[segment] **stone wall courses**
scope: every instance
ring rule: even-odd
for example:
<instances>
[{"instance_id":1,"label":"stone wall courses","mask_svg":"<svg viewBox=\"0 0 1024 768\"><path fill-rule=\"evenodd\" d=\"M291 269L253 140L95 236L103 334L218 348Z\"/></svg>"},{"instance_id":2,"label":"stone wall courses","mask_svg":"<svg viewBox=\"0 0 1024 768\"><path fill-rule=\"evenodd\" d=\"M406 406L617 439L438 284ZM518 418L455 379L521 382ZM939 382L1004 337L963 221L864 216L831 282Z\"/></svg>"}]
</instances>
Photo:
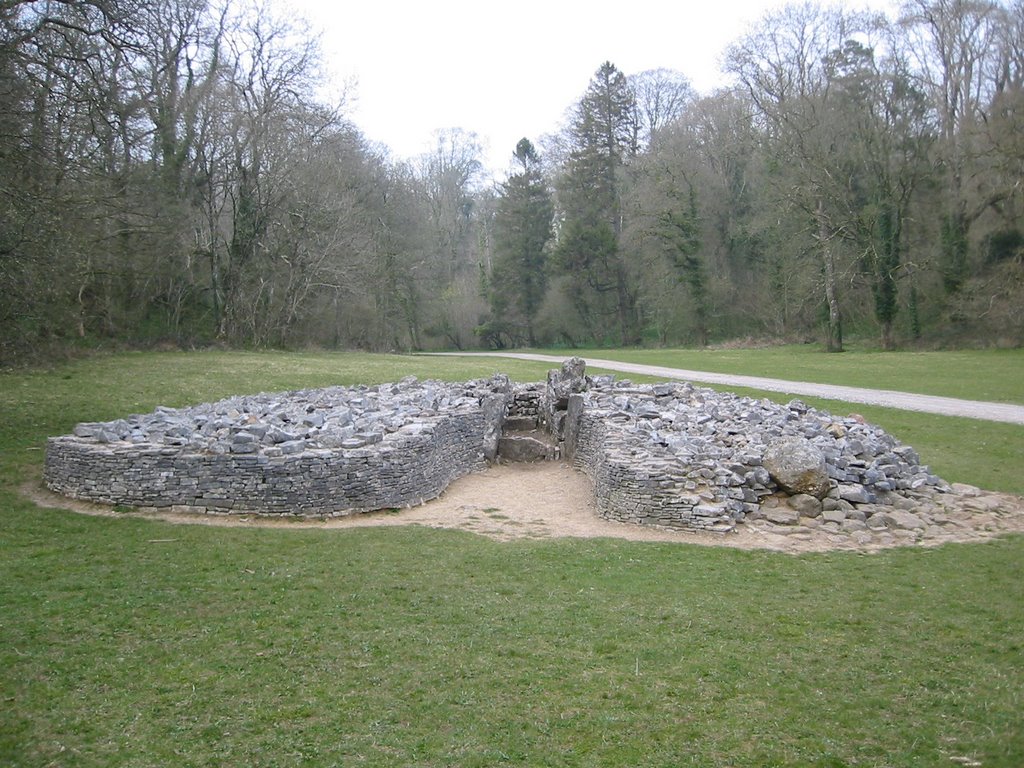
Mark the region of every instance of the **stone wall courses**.
<instances>
[{"instance_id":1,"label":"stone wall courses","mask_svg":"<svg viewBox=\"0 0 1024 768\"><path fill-rule=\"evenodd\" d=\"M822 456L829 485L822 489L825 500L887 505L920 491L948 492L951 488L922 464L914 449L901 445L892 436L854 416L839 418L795 400L785 405L696 387L686 382L636 385L629 381L594 376L570 398L562 431L566 437L565 454L593 480L600 514L614 520L700 530L729 531L743 520L763 518L762 504L787 495L764 465L766 451L785 443L810 446ZM807 508L805 499L794 502Z\"/></svg>"},{"instance_id":2,"label":"stone wall courses","mask_svg":"<svg viewBox=\"0 0 1024 768\"><path fill-rule=\"evenodd\" d=\"M496 445L510 388L507 376L457 385L408 379L393 385L312 390L241 397L184 409L157 408L153 413L107 423L79 424L72 434L48 440L43 478L50 489L71 497L111 504L154 507L183 506L212 511L247 511L272 514L333 515L415 505L439 495L454 479L487 466L487 443Z\"/></svg>"}]
</instances>

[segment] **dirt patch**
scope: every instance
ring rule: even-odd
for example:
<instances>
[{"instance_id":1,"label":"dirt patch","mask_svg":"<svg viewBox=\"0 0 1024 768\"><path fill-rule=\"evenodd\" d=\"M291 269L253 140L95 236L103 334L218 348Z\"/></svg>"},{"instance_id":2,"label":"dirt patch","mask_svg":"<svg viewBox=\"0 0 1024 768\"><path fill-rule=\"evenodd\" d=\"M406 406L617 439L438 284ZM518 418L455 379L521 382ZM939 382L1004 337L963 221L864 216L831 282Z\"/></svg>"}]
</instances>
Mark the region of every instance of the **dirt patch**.
<instances>
[{"instance_id":1,"label":"dirt patch","mask_svg":"<svg viewBox=\"0 0 1024 768\"><path fill-rule=\"evenodd\" d=\"M498 465L455 481L440 497L413 508L322 519L239 514L199 514L179 508L120 510L104 505L70 499L46 491L38 478L22 487L23 494L40 506L102 516L139 517L181 524L308 529L340 529L379 526L413 525L464 530L498 540L611 537L636 541L668 542L800 553L840 549L870 551L905 545L932 546L944 543L984 540L1007 533L1024 531L1024 499L1003 494L984 493L986 503L947 510L948 524L926 536L915 538L893 536L889 539L858 544L845 535L796 527L788 529L761 521L744 523L732 534L698 533L612 522L597 516L590 479L561 461L540 463Z\"/></svg>"}]
</instances>

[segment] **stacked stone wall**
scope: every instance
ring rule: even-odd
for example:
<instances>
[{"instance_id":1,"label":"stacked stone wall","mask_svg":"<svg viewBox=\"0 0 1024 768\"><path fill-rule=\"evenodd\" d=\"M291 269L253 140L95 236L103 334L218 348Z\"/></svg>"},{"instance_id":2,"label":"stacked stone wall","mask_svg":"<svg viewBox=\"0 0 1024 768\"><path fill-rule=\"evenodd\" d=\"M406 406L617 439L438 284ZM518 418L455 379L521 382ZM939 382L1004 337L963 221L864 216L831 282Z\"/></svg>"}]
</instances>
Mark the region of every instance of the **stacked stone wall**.
<instances>
[{"instance_id":1,"label":"stacked stone wall","mask_svg":"<svg viewBox=\"0 0 1024 768\"><path fill-rule=\"evenodd\" d=\"M791 516L794 523L800 516L832 518L862 517L847 526L868 525L867 513L920 498L921 494L947 492L950 487L921 464L916 452L858 417L838 418L795 401L785 405L698 388L686 383L639 385L596 376L570 396L561 423L565 455L593 481L599 514L616 521L700 530L729 531L744 519ZM784 488L766 465L766 453L795 441L820 461L819 496ZM799 506L784 513L769 511L784 497Z\"/></svg>"},{"instance_id":2,"label":"stacked stone wall","mask_svg":"<svg viewBox=\"0 0 1024 768\"><path fill-rule=\"evenodd\" d=\"M439 495L456 478L487 467L486 444L500 422L503 394L487 387L451 393L442 385L431 394L428 415L420 408L403 424L378 420L379 431L366 431L341 439L347 447L311 428L302 439L274 443L268 429L261 442L237 441L241 432L248 436L265 431L259 423L245 418L244 429L233 427L230 436L201 444L172 445L130 441L139 431L131 421L96 425L79 425L78 434L49 439L43 477L50 490L75 498L110 504L149 507L184 506L211 512L249 511L268 514L333 515L415 505ZM302 408L307 421L328 424L339 406L324 409ZM162 409L158 414L176 414L172 420L181 424L188 420L172 409ZM344 400L365 399L365 392L356 389ZM282 451L281 445L297 445L298 450ZM244 414L252 404L234 409Z\"/></svg>"},{"instance_id":3,"label":"stacked stone wall","mask_svg":"<svg viewBox=\"0 0 1024 768\"><path fill-rule=\"evenodd\" d=\"M529 431L538 429L543 421L542 406L542 400L544 393L544 386L539 383L516 384L508 397L505 421L502 428L507 432Z\"/></svg>"},{"instance_id":4,"label":"stacked stone wall","mask_svg":"<svg viewBox=\"0 0 1024 768\"><path fill-rule=\"evenodd\" d=\"M630 439L630 433L607 412L583 410L572 422L574 435L572 450L574 465L589 476L593 484L599 515L615 521L696 530L728 531L734 526L734 519L727 509L714 502L723 500L708 487L701 488L687 481L686 470L674 457L653 451Z\"/></svg>"}]
</instances>

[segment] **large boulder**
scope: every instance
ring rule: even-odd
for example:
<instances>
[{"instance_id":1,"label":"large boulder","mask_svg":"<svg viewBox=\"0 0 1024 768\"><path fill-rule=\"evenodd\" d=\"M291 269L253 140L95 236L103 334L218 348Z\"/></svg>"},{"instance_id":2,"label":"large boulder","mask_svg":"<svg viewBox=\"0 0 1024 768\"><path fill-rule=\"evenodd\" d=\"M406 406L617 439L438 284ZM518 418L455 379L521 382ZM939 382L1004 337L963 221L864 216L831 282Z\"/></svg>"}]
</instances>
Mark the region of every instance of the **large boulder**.
<instances>
[{"instance_id":1,"label":"large boulder","mask_svg":"<svg viewBox=\"0 0 1024 768\"><path fill-rule=\"evenodd\" d=\"M805 438L790 437L777 440L769 445L764 456L763 465L777 485L784 491L792 495L806 494L822 500L830 489L824 454Z\"/></svg>"}]
</instances>

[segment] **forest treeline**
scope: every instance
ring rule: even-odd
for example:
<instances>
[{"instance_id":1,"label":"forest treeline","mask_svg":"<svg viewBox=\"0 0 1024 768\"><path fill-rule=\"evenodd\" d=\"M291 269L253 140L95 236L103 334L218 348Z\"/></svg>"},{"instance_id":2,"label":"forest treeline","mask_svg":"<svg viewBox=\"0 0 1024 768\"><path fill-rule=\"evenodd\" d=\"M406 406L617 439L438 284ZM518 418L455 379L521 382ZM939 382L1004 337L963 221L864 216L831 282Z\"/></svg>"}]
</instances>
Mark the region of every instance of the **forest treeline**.
<instances>
[{"instance_id":1,"label":"forest treeline","mask_svg":"<svg viewBox=\"0 0 1024 768\"><path fill-rule=\"evenodd\" d=\"M842 350L843 337L872 338L881 346L1024 343L1024 0L909 0L895 17L799 3L774 12L730 46L723 64L731 85L709 94L696 94L683 72L657 70L625 75L611 61L600 65L558 131L509 147L510 169L499 183L487 180L476 135L461 129L439 131L435 148L412 161L396 160L360 132L347 118L344 89L326 101L316 36L272 6L205 0L0 0L0 361L68 344L170 342L181 345L318 346L390 350L558 345L704 344L739 339L819 340L830 350Z\"/></svg>"}]
</instances>

